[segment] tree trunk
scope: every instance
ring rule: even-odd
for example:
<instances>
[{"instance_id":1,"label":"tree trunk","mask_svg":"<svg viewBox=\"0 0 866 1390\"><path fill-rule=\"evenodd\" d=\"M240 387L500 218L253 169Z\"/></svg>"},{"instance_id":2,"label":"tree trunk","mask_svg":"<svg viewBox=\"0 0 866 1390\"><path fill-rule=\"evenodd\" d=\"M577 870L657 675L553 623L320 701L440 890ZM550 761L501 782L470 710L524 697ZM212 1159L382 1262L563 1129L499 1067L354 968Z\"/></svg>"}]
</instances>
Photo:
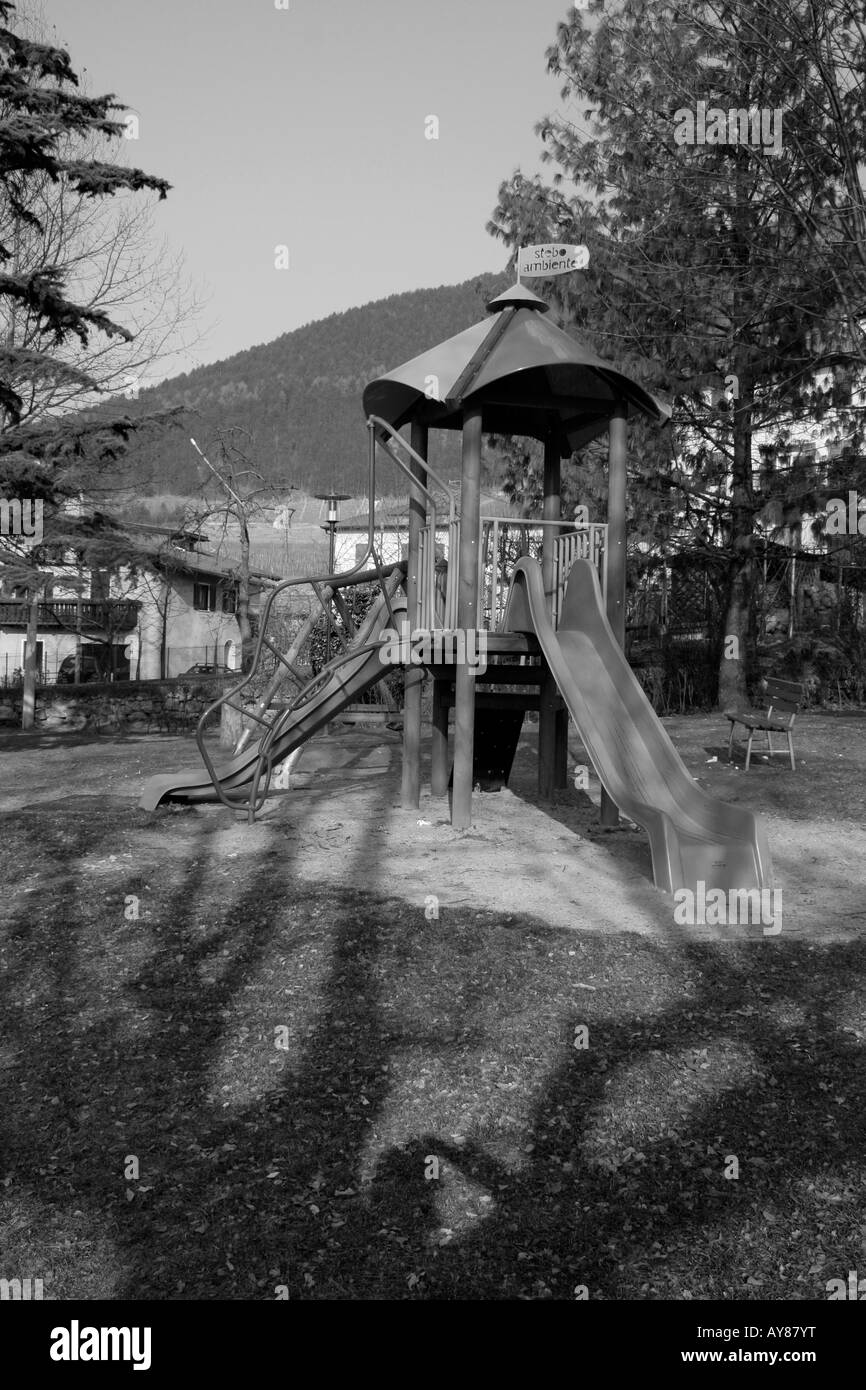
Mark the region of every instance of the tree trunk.
<instances>
[{"instance_id":1,"label":"tree trunk","mask_svg":"<svg viewBox=\"0 0 866 1390\"><path fill-rule=\"evenodd\" d=\"M752 589L752 558L749 554L733 560L719 669L718 704L721 709L747 704L747 675L751 664L748 657L751 639ZM729 638L736 639L735 655L725 655L733 646Z\"/></svg>"},{"instance_id":2,"label":"tree trunk","mask_svg":"<svg viewBox=\"0 0 866 1390\"><path fill-rule=\"evenodd\" d=\"M220 709L220 728L219 741L221 746L234 749L238 742L243 731L243 717L241 711L225 702Z\"/></svg>"},{"instance_id":3,"label":"tree trunk","mask_svg":"<svg viewBox=\"0 0 866 1390\"><path fill-rule=\"evenodd\" d=\"M245 676L251 669L254 652L254 644L250 614L250 537L246 518L242 510L236 512L240 533L240 561L239 565L236 619L241 639L241 671ZM235 748L243 732L243 717L240 711L226 703L221 707L220 722L220 746Z\"/></svg>"},{"instance_id":4,"label":"tree trunk","mask_svg":"<svg viewBox=\"0 0 866 1390\"><path fill-rule=\"evenodd\" d=\"M158 605L158 610L160 618L160 676L162 680L168 678L168 648L167 644L168 628L168 616L171 592L170 584L168 578L162 578L162 591Z\"/></svg>"},{"instance_id":5,"label":"tree trunk","mask_svg":"<svg viewBox=\"0 0 866 1390\"><path fill-rule=\"evenodd\" d=\"M22 729L27 730L33 728L35 721L35 700L36 694L39 593L37 589L32 596L28 613L24 675L22 714Z\"/></svg>"},{"instance_id":6,"label":"tree trunk","mask_svg":"<svg viewBox=\"0 0 866 1390\"><path fill-rule=\"evenodd\" d=\"M754 498L752 479L752 415L753 383L748 379L746 366L738 361L736 367L739 395L734 412L730 563L730 576L719 666L718 704L721 709L748 703L748 681L754 674L757 654L754 618L753 585Z\"/></svg>"},{"instance_id":7,"label":"tree trunk","mask_svg":"<svg viewBox=\"0 0 866 1390\"><path fill-rule=\"evenodd\" d=\"M237 612L237 621L241 639L242 649L241 669L243 674L247 674L251 668L254 650L250 612L250 539L246 516L241 512L237 512L240 529L240 557Z\"/></svg>"}]
</instances>

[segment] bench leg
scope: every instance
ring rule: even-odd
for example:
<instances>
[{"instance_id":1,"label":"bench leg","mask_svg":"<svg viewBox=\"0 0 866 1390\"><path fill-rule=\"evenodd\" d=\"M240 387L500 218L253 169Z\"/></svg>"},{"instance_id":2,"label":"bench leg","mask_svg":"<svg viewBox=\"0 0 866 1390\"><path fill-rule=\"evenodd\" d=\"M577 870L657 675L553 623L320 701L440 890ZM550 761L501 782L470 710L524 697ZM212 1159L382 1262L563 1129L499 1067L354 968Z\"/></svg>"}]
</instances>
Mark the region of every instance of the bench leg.
<instances>
[{"instance_id":1,"label":"bench leg","mask_svg":"<svg viewBox=\"0 0 866 1390\"><path fill-rule=\"evenodd\" d=\"M736 726L734 721L731 721L730 734L728 746L728 757L729 763L732 759L732 751L735 729Z\"/></svg>"},{"instance_id":2,"label":"bench leg","mask_svg":"<svg viewBox=\"0 0 866 1390\"><path fill-rule=\"evenodd\" d=\"M752 745L754 734L754 730L750 729L746 755L745 770L749 770Z\"/></svg>"},{"instance_id":3,"label":"bench leg","mask_svg":"<svg viewBox=\"0 0 866 1390\"><path fill-rule=\"evenodd\" d=\"M792 737L792 733L788 732L787 736L789 752L790 756L791 770L795 772L795 762Z\"/></svg>"}]
</instances>

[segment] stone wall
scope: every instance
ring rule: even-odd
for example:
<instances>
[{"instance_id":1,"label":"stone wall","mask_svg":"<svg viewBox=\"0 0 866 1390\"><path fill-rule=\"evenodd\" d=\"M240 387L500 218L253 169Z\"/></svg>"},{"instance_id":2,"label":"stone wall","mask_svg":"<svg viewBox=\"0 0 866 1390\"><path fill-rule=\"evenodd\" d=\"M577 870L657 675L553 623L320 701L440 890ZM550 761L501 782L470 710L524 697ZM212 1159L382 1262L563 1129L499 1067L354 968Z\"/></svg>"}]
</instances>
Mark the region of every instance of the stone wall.
<instances>
[{"instance_id":1,"label":"stone wall","mask_svg":"<svg viewBox=\"0 0 866 1390\"><path fill-rule=\"evenodd\" d=\"M162 733L193 732L202 713L237 676L191 677L160 681L70 684L42 686L37 689L35 728L55 732L122 733ZM0 725L20 727L23 692L20 687L0 691Z\"/></svg>"}]
</instances>

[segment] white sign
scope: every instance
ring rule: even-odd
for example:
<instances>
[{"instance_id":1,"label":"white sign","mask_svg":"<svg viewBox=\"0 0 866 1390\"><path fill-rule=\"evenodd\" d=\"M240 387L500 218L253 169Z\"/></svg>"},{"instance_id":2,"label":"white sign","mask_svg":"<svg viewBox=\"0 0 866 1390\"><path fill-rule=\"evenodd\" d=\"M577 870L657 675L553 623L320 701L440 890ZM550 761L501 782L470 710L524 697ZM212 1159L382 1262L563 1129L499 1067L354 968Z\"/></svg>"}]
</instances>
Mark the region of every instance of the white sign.
<instances>
[{"instance_id":1,"label":"white sign","mask_svg":"<svg viewBox=\"0 0 866 1390\"><path fill-rule=\"evenodd\" d=\"M517 273L519 278L557 275L587 268L589 258L588 248L584 245L565 245L558 243L521 247L518 254Z\"/></svg>"}]
</instances>

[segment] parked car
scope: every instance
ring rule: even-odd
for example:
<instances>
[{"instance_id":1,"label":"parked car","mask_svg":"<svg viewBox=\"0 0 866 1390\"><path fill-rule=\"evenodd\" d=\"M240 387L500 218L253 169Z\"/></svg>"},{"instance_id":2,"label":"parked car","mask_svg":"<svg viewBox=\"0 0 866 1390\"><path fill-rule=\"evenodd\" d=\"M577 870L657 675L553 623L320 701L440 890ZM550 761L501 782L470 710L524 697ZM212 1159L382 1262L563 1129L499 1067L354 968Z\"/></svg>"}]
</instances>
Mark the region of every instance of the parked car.
<instances>
[{"instance_id":1,"label":"parked car","mask_svg":"<svg viewBox=\"0 0 866 1390\"><path fill-rule=\"evenodd\" d=\"M196 675L225 675L231 673L231 668L223 665L203 664L197 664L180 673L182 677Z\"/></svg>"},{"instance_id":2,"label":"parked car","mask_svg":"<svg viewBox=\"0 0 866 1390\"><path fill-rule=\"evenodd\" d=\"M91 656L82 654L80 669L80 683L105 680L106 677L99 663ZM76 662L74 654L63 659L58 669L56 679L58 684L75 683L75 670Z\"/></svg>"}]
</instances>

